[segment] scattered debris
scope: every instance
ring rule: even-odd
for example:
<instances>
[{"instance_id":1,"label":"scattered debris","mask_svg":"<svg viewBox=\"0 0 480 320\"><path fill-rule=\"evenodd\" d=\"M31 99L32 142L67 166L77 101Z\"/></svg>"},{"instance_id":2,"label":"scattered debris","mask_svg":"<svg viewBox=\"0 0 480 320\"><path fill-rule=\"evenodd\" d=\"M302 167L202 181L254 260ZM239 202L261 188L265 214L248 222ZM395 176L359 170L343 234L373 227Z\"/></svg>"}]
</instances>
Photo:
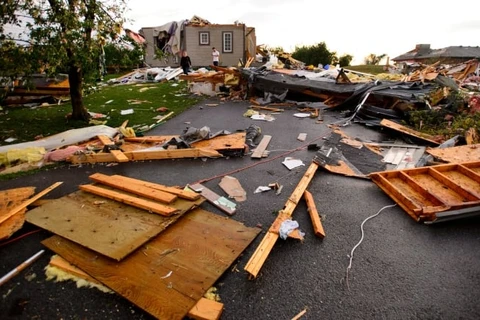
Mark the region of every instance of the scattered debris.
<instances>
[{"instance_id":1,"label":"scattered debris","mask_svg":"<svg viewBox=\"0 0 480 320\"><path fill-rule=\"evenodd\" d=\"M291 170L298 167L303 166L305 165L302 160L297 159L290 157L286 157L284 161L281 163L283 164L290 170Z\"/></svg>"},{"instance_id":2,"label":"scattered debris","mask_svg":"<svg viewBox=\"0 0 480 320\"><path fill-rule=\"evenodd\" d=\"M259 193L260 193L272 190L272 188L268 186L260 186L256 188L254 192L254 194Z\"/></svg>"},{"instance_id":3,"label":"scattered debris","mask_svg":"<svg viewBox=\"0 0 480 320\"><path fill-rule=\"evenodd\" d=\"M229 176L224 176L218 185L228 194L229 198L234 198L237 202L242 202L246 200L246 192L242 187L240 183L236 178Z\"/></svg>"},{"instance_id":4,"label":"scattered debris","mask_svg":"<svg viewBox=\"0 0 480 320\"><path fill-rule=\"evenodd\" d=\"M235 214L236 210L236 204L224 197L217 194L211 190L200 184L192 184L188 185L189 190L190 189L201 194L205 199L229 215Z\"/></svg>"}]
</instances>

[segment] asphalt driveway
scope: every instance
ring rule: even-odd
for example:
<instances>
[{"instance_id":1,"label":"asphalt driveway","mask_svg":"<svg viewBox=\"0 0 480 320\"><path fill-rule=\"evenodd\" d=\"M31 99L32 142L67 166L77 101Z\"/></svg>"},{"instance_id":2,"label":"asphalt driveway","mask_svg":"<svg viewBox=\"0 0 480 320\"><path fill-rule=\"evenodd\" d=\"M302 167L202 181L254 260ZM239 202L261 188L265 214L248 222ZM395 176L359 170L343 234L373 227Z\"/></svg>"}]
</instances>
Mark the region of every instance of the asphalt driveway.
<instances>
[{"instance_id":1,"label":"asphalt driveway","mask_svg":"<svg viewBox=\"0 0 480 320\"><path fill-rule=\"evenodd\" d=\"M371 181L335 175L318 170L308 189L313 194L318 210L322 216L326 236L323 240L315 238L304 202L299 203L293 216L306 234L304 243L293 240L278 240L256 280L249 280L243 268L263 237L263 232L216 284L225 307L222 319L290 319L307 307L304 319L480 319L480 218L475 218L428 226L416 223L399 207L389 208L365 224L365 238L355 252L348 283L345 278L350 252L361 236L360 227L363 220L376 213L383 207L395 203ZM100 164L77 167L66 166L0 183L1 190L25 186L37 186L37 192L57 181L66 182L44 198L57 198L78 190L78 184L88 183L88 176L93 173L118 174L168 185L182 185L202 180L206 186L219 193L223 192L218 186L221 176L228 173L237 178L247 192L247 201L238 204L237 213L233 218L250 226L260 225L266 231L303 175L316 153L305 148L310 143L318 143L331 132L327 124L338 119L337 112L326 112L324 124L317 124L314 119L294 117L295 109L288 109L271 122L258 122L242 116L250 104L229 102L213 107L205 106L204 102L175 117L148 134L180 134L189 125L199 128L207 125L212 132L223 130L243 130L252 124L260 126L263 134L272 135L269 157L259 161L247 156L240 158L165 160L125 163L114 166ZM48 251L45 255L15 278L0 288L0 317L16 319L150 319L149 315L117 295L102 293L96 289L78 288L71 282L54 283L45 280L44 269L52 253ZM0 247L0 275L6 273L42 248L40 241L50 236L49 232L41 231ZM380 133L355 124L343 129L350 135L372 140L386 139ZM255 188L277 181L285 187L280 195L270 192L254 194ZM287 155L303 160L305 166L290 171L281 163ZM219 210L205 202L203 208L222 215ZM298 133L308 133L304 143L297 140ZM20 234L35 230L34 226L26 225Z\"/></svg>"}]
</instances>

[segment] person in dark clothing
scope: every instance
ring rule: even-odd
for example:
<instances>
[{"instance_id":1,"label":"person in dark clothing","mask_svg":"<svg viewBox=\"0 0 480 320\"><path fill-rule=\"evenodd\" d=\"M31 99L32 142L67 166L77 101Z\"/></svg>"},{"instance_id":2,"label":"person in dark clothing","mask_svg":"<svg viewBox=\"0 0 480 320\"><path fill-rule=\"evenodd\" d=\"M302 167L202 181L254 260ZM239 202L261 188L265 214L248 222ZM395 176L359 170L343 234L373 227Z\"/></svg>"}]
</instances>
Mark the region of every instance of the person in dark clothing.
<instances>
[{"instance_id":1,"label":"person in dark clothing","mask_svg":"<svg viewBox=\"0 0 480 320\"><path fill-rule=\"evenodd\" d=\"M181 66L185 75L188 75L189 70L190 72L191 64L192 66L191 60L187 53L187 51L183 51L183 52L180 63Z\"/></svg>"}]
</instances>

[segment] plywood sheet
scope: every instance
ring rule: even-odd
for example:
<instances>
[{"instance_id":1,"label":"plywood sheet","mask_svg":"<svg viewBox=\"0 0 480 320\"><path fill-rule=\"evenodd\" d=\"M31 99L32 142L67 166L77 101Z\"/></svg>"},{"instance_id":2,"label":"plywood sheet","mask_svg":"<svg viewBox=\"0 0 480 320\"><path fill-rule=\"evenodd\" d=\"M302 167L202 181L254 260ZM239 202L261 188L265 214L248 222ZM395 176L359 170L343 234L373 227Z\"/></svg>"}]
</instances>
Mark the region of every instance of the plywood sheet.
<instances>
[{"instance_id":1,"label":"plywood sheet","mask_svg":"<svg viewBox=\"0 0 480 320\"><path fill-rule=\"evenodd\" d=\"M43 241L44 245L130 301L159 319L182 319L259 233L259 228L249 228L238 222L197 208L191 211L171 227L121 262L117 262L99 255L94 252L61 237L55 236Z\"/></svg>"},{"instance_id":2,"label":"plywood sheet","mask_svg":"<svg viewBox=\"0 0 480 320\"><path fill-rule=\"evenodd\" d=\"M202 198L194 202L178 198L171 206L179 209L179 213L168 217L155 214L112 200L80 191L71 194L34 209L27 213L27 221L109 257L119 261L153 237L157 235L178 219L187 211L203 202Z\"/></svg>"},{"instance_id":3,"label":"plywood sheet","mask_svg":"<svg viewBox=\"0 0 480 320\"><path fill-rule=\"evenodd\" d=\"M223 135L215 137L211 139L198 141L199 142L192 143L192 147L196 148L207 149L211 149L219 151L222 150L233 150L244 149L245 145L246 133L244 132L238 132L240 133L235 133L227 135Z\"/></svg>"},{"instance_id":4,"label":"plywood sheet","mask_svg":"<svg viewBox=\"0 0 480 320\"><path fill-rule=\"evenodd\" d=\"M438 159L445 162L456 163L461 163L473 161L478 161L480 158L480 144L474 144L472 145L467 145L448 148L441 149L437 148L428 148L426 152Z\"/></svg>"}]
</instances>

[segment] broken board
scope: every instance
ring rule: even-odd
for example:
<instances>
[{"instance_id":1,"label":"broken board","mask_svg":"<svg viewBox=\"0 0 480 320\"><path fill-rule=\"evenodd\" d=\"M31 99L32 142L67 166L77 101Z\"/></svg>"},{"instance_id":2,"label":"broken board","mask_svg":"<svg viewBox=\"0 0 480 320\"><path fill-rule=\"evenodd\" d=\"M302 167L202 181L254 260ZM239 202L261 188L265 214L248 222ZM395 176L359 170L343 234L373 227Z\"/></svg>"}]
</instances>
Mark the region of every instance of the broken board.
<instances>
[{"instance_id":1,"label":"broken board","mask_svg":"<svg viewBox=\"0 0 480 320\"><path fill-rule=\"evenodd\" d=\"M430 135L423 133L419 132L415 130L399 124L393 121L386 119L384 119L379 123L383 126L417 139L419 139L433 145L437 145L441 144L438 141L434 140L434 137Z\"/></svg>"},{"instance_id":2,"label":"broken board","mask_svg":"<svg viewBox=\"0 0 480 320\"><path fill-rule=\"evenodd\" d=\"M35 187L24 187L22 188L18 188L0 191L0 218L9 213L13 208L18 206L24 201L34 194L35 190ZM26 208L23 208L10 217L0 224L0 241L9 238L12 234L21 229L23 225L25 220L25 216Z\"/></svg>"},{"instance_id":3,"label":"broken board","mask_svg":"<svg viewBox=\"0 0 480 320\"><path fill-rule=\"evenodd\" d=\"M426 152L438 159L445 162L458 163L476 161L480 159L480 144L475 144L473 145L466 145L447 148L439 149L441 148L428 148Z\"/></svg>"},{"instance_id":4,"label":"broken board","mask_svg":"<svg viewBox=\"0 0 480 320\"><path fill-rule=\"evenodd\" d=\"M236 210L236 204L224 197L219 195L213 191L206 187L200 184L192 184L187 186L189 189L199 193L209 202L221 210L229 215L235 214Z\"/></svg>"},{"instance_id":5,"label":"broken board","mask_svg":"<svg viewBox=\"0 0 480 320\"><path fill-rule=\"evenodd\" d=\"M215 301L204 298L201 298L189 312L187 316L192 319L199 320L216 320L220 319L221 314L223 311L223 303ZM90 276L82 270L72 265L64 259L58 255L54 255L49 262L49 266L59 269L68 274L91 283L104 286L98 281L94 278Z\"/></svg>"},{"instance_id":6,"label":"broken board","mask_svg":"<svg viewBox=\"0 0 480 320\"><path fill-rule=\"evenodd\" d=\"M94 195L82 191L78 191L69 195L52 201L27 213L27 221L42 228L57 234L113 259L120 260L122 259L153 237L157 235L178 219L187 211L201 204L205 200L189 201L182 199L178 199L170 205L179 210L178 214L167 217L155 214L109 199Z\"/></svg>"},{"instance_id":7,"label":"broken board","mask_svg":"<svg viewBox=\"0 0 480 320\"><path fill-rule=\"evenodd\" d=\"M58 236L54 236L42 242L48 248L136 305L159 319L182 319L205 293L229 267L258 234L260 229L247 227L239 222L197 208L193 210L164 232L121 262L113 261L70 241Z\"/></svg>"},{"instance_id":8,"label":"broken board","mask_svg":"<svg viewBox=\"0 0 480 320\"><path fill-rule=\"evenodd\" d=\"M261 141L257 147L255 149L251 156L251 158L257 159L261 159L262 158L265 151L272 138L272 136L270 135L264 135Z\"/></svg>"},{"instance_id":9,"label":"broken board","mask_svg":"<svg viewBox=\"0 0 480 320\"><path fill-rule=\"evenodd\" d=\"M449 210L456 210L475 207L480 207L480 161L460 164L446 164L420 168L381 172L370 174L370 178L388 195L408 213L411 217L417 221L432 221L436 219L436 213L443 212Z\"/></svg>"}]
</instances>

